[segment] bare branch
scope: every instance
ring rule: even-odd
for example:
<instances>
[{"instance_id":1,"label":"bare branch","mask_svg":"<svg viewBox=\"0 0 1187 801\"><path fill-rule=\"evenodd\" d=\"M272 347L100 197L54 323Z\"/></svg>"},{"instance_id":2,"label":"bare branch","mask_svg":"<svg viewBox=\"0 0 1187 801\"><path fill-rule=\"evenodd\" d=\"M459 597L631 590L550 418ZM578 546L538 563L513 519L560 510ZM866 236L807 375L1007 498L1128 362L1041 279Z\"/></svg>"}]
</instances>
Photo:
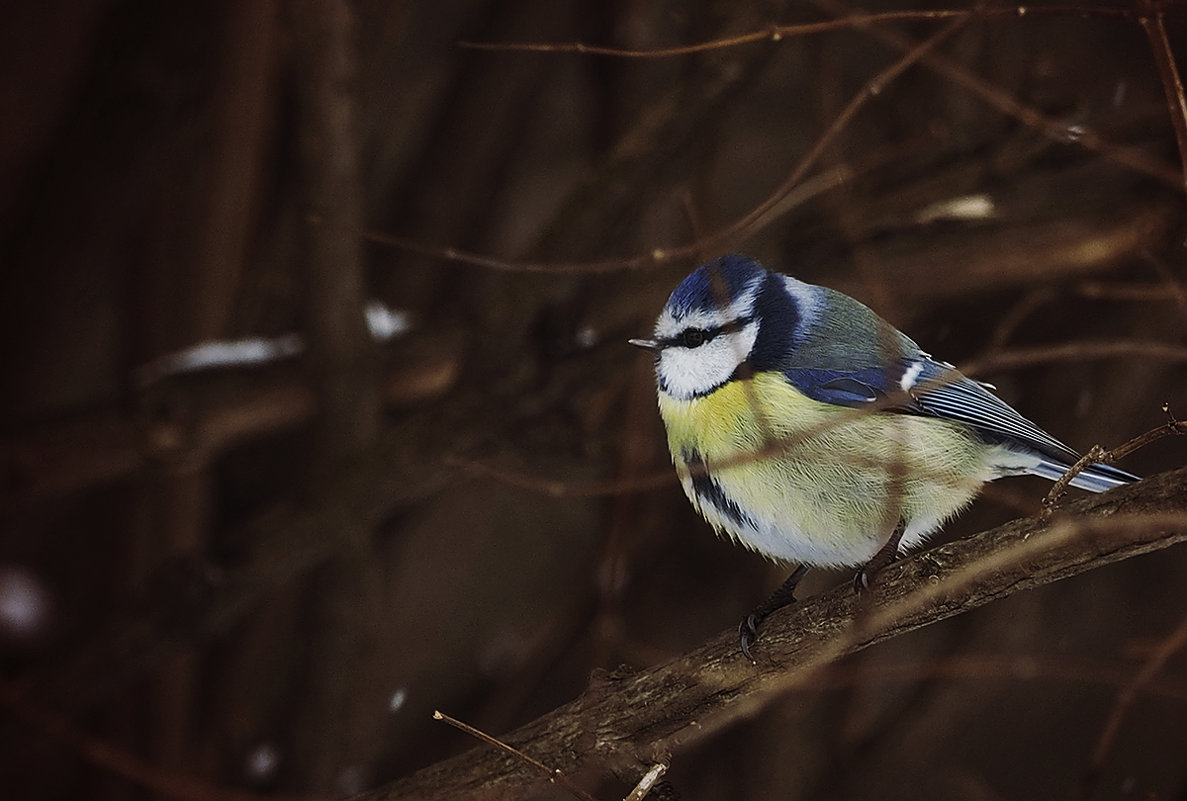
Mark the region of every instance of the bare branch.
<instances>
[{"instance_id":1,"label":"bare branch","mask_svg":"<svg viewBox=\"0 0 1187 801\"><path fill-rule=\"evenodd\" d=\"M859 610L848 584L772 616L760 640L757 668L740 656L735 631L727 631L678 658L635 673L597 675L581 697L499 739L570 776L607 767L643 769L652 761L665 761L681 747L751 715L773 699L810 681L816 670L849 653L1029 589L1187 540L1187 467L1072 503L1048 520L1024 519L927 551L886 569L873 589L870 607ZM496 799L518 797L541 778L504 753L480 747L377 790L357 796L355 801L461 798Z\"/></svg>"}]
</instances>

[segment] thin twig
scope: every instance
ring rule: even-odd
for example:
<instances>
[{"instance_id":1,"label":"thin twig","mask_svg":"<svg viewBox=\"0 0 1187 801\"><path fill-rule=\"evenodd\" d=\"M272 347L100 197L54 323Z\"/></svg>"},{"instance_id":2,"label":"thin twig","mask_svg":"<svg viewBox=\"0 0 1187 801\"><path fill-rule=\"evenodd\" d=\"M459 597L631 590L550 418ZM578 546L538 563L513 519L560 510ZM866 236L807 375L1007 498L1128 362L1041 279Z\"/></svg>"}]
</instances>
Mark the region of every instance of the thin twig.
<instances>
[{"instance_id":1,"label":"thin twig","mask_svg":"<svg viewBox=\"0 0 1187 801\"><path fill-rule=\"evenodd\" d=\"M599 801L597 799L576 785L558 769L553 769L510 745L472 726L436 710L432 714L435 720L440 720L482 741L511 755L536 769L549 779L582 801Z\"/></svg>"},{"instance_id":2,"label":"thin twig","mask_svg":"<svg viewBox=\"0 0 1187 801\"><path fill-rule=\"evenodd\" d=\"M1031 8L1018 6L1001 8L948 9L895 11L869 14L855 13L842 18L810 23L771 26L763 30L685 45L662 48L634 49L590 44L583 42L493 42L459 41L458 46L469 49L494 52L549 53L570 53L636 59L663 59L769 41L776 42L786 39L894 22L978 18L1000 18L1015 19L1021 16L1055 16L1074 15L1132 19L1137 14L1127 9L1072 6Z\"/></svg>"},{"instance_id":3,"label":"thin twig","mask_svg":"<svg viewBox=\"0 0 1187 801\"><path fill-rule=\"evenodd\" d=\"M1163 403L1162 408L1163 413L1167 415L1168 419L1166 423L1132 439L1114 449L1108 454L1108 458L1115 461L1123 458L1156 440L1172 434L1187 435L1187 422L1177 420L1170 410L1169 403Z\"/></svg>"},{"instance_id":4,"label":"thin twig","mask_svg":"<svg viewBox=\"0 0 1187 801\"><path fill-rule=\"evenodd\" d=\"M1173 345L1158 341L1140 340L1109 340L1099 341L1085 340L1059 344L1010 349L1002 352L961 363L960 370L967 375L983 375L987 373L1062 362L1081 362L1086 359L1127 358L1155 359L1175 363L1187 363L1187 347Z\"/></svg>"},{"instance_id":5,"label":"thin twig","mask_svg":"<svg viewBox=\"0 0 1187 801\"><path fill-rule=\"evenodd\" d=\"M1139 20L1149 40L1152 52L1168 102L1169 114L1176 136L1183 173L1183 188L1187 191L1187 102L1182 81L1172 53L1164 23L1162 8L1158 0L1135 0L1140 15Z\"/></svg>"},{"instance_id":6,"label":"thin twig","mask_svg":"<svg viewBox=\"0 0 1187 801\"><path fill-rule=\"evenodd\" d=\"M1045 518L1050 516L1053 512L1057 503L1061 500L1073 480L1083 472L1090 465L1101 462L1107 458L1108 453L1101 445L1097 444L1092 447L1058 479L1054 483L1047 496L1043 499L1041 515Z\"/></svg>"},{"instance_id":7,"label":"thin twig","mask_svg":"<svg viewBox=\"0 0 1187 801\"><path fill-rule=\"evenodd\" d=\"M1043 508L1041 514L1044 518L1050 515L1067 490L1074 478L1090 465L1095 463L1112 464L1153 442L1171 434L1187 435L1187 423L1176 420L1170 410L1168 403L1163 403L1162 410L1168 417L1168 422L1133 438L1111 450L1096 444L1058 479L1042 502Z\"/></svg>"}]
</instances>

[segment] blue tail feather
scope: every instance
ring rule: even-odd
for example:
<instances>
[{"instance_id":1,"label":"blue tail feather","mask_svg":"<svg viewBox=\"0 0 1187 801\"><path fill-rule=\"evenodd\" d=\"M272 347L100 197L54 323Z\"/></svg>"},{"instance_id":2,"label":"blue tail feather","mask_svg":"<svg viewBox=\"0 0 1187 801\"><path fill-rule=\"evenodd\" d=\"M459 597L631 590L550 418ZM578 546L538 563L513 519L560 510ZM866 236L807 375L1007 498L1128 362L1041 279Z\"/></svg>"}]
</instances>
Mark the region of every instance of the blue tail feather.
<instances>
[{"instance_id":1,"label":"blue tail feather","mask_svg":"<svg viewBox=\"0 0 1187 801\"><path fill-rule=\"evenodd\" d=\"M1099 463L1095 463L1088 466L1070 482L1071 486L1097 493L1140 480L1140 477L1114 467ZM1055 482L1066 473L1070 466L1043 459L1029 471L1034 474Z\"/></svg>"}]
</instances>

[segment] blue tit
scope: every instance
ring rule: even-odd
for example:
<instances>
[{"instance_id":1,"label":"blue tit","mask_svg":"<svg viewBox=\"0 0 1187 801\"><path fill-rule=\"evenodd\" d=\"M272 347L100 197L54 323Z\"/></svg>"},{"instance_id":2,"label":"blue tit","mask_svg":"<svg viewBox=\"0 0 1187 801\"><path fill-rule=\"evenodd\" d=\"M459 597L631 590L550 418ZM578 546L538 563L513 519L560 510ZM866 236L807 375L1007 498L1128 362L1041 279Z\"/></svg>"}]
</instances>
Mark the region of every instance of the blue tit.
<instances>
[{"instance_id":1,"label":"blue tit","mask_svg":"<svg viewBox=\"0 0 1187 801\"><path fill-rule=\"evenodd\" d=\"M676 472L692 505L719 532L768 557L800 565L779 590L741 622L741 647L748 658L762 618L793 600L796 585L810 566L863 566L854 583L860 592L879 568L920 543L971 502L984 483L1005 476L1032 474L1056 481L1080 457L994 395L990 385L968 379L949 364L933 360L917 344L858 301L842 293L768 271L751 258L729 254L699 267L673 290L649 340L630 340L654 354L659 406ZM1070 483L1097 493L1138 478L1103 464L1092 464Z\"/></svg>"}]
</instances>

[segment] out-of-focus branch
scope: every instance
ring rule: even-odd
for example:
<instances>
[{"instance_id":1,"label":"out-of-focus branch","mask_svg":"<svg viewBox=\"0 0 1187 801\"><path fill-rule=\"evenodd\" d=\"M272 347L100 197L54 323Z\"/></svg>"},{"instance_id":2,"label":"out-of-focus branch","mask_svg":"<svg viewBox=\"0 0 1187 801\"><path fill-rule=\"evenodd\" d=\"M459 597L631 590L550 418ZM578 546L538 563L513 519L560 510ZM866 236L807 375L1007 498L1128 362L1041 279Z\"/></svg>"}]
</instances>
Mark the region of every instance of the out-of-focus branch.
<instances>
[{"instance_id":1,"label":"out-of-focus branch","mask_svg":"<svg viewBox=\"0 0 1187 801\"><path fill-rule=\"evenodd\" d=\"M928 52L921 60L922 64L1002 113L1012 117L1054 141L1066 141L1067 125L1042 113L1039 109L1020 102L1009 92L971 71L955 61L935 52ZM1134 147L1114 144L1090 129L1084 129L1077 134L1078 144L1134 171L1172 186L1180 186L1182 177L1165 162ZM918 45L914 40L887 27L877 26L865 26L865 32L900 51L909 52ZM832 0L813 0L814 4L837 18L852 17L853 11L848 5Z\"/></svg>"},{"instance_id":2,"label":"out-of-focus branch","mask_svg":"<svg viewBox=\"0 0 1187 801\"><path fill-rule=\"evenodd\" d=\"M220 568L194 557L164 568L170 574L142 589L143 601L88 635L53 665L20 681L21 688L39 698L52 698L58 707L67 711L85 708L109 697L177 652L195 648L225 633L251 611L349 545L344 540L351 526L376 524L402 505L413 503L440 489L455 472L426 456L441 441L442 431L449 430L460 447L488 436L483 420L459 401L412 414L380 435L376 442L324 485L316 503L279 502L227 533L225 540L238 554L233 564Z\"/></svg>"},{"instance_id":3,"label":"out-of-focus branch","mask_svg":"<svg viewBox=\"0 0 1187 801\"><path fill-rule=\"evenodd\" d=\"M645 770L648 762L678 752L681 747L749 716L781 694L793 690L837 658L1004 597L1187 540L1187 472L1185 468L1069 504L1049 520L1024 519L924 552L884 570L866 603L857 603L848 584L772 616L763 629L757 667L741 657L735 631L725 632L680 657L636 673L597 676L582 696L499 739L571 777L607 768ZM482 746L432 766L378 790L357 796L354 801L386 801L390 799L515 799L543 779L506 754Z\"/></svg>"},{"instance_id":4,"label":"out-of-focus branch","mask_svg":"<svg viewBox=\"0 0 1187 801\"><path fill-rule=\"evenodd\" d=\"M340 509L342 517L325 521L339 532L341 547L314 573L305 589L305 616L309 659L290 737L295 785L319 793L329 793L348 764L367 761L382 723L382 705L366 696L372 684L364 678L374 670L379 615L377 591L381 584L372 543L375 522ZM318 498L332 477L358 456L378 432L380 410L376 353L364 321L366 282L362 240L351 233L310 227L306 231L308 249L303 260L306 322L309 336L308 361L319 402L307 475L310 494ZM294 0L291 4L294 63L300 113L301 170L307 207L314 209L334 208L362 218L364 193L360 173L360 138L358 132L358 61L355 10L349 0Z\"/></svg>"},{"instance_id":5,"label":"out-of-focus branch","mask_svg":"<svg viewBox=\"0 0 1187 801\"><path fill-rule=\"evenodd\" d=\"M100 409L7 433L0 442L0 510L30 505L126 479L156 459L194 471L212 462L228 450L251 439L295 427L308 421L319 410L317 396L307 379L284 367L257 371L213 371L170 377L141 395L135 414L124 408ZM457 378L463 343L457 330L410 335L392 348L393 365L380 376L377 389L384 404L404 408L443 395Z\"/></svg>"},{"instance_id":6,"label":"out-of-focus branch","mask_svg":"<svg viewBox=\"0 0 1187 801\"><path fill-rule=\"evenodd\" d=\"M1156 0L1137 0L1136 5L1140 15L1140 21L1150 43L1152 54L1159 72L1167 99L1170 119L1175 132L1183 175L1183 185L1187 190L1187 102L1182 81L1171 49L1165 25L1162 5ZM1165 3L1168 8L1172 3Z\"/></svg>"}]
</instances>

